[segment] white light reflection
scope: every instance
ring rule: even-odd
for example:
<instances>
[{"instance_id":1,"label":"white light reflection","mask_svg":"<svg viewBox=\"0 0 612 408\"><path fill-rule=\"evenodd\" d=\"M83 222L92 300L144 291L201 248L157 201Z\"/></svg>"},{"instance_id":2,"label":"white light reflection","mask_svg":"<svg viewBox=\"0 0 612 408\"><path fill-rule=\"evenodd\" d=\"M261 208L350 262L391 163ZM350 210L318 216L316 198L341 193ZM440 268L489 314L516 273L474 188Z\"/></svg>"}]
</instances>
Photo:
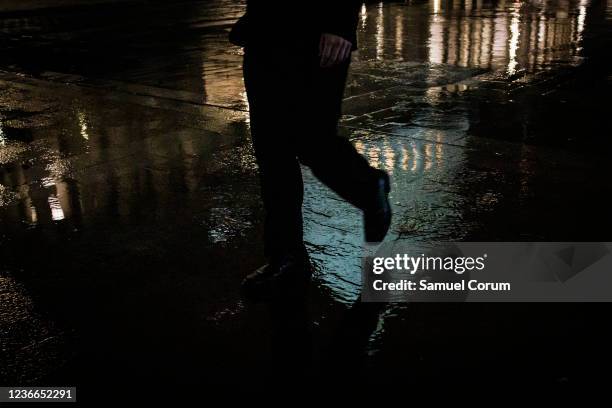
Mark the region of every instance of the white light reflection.
<instances>
[{"instance_id":1,"label":"white light reflection","mask_svg":"<svg viewBox=\"0 0 612 408\"><path fill-rule=\"evenodd\" d=\"M444 29L441 21L437 15L433 15L430 22L429 51L429 63L443 63L443 47Z\"/></svg>"},{"instance_id":2,"label":"white light reflection","mask_svg":"<svg viewBox=\"0 0 612 408\"><path fill-rule=\"evenodd\" d=\"M0 119L0 146L6 146L6 144L7 140L2 128L2 122Z\"/></svg>"},{"instance_id":3,"label":"white light reflection","mask_svg":"<svg viewBox=\"0 0 612 408\"><path fill-rule=\"evenodd\" d=\"M48 201L51 212L52 219L55 221L64 220L65 216L58 198L54 196L48 196Z\"/></svg>"},{"instance_id":4,"label":"white light reflection","mask_svg":"<svg viewBox=\"0 0 612 408\"><path fill-rule=\"evenodd\" d=\"M55 186L56 184L54 179L50 177L45 177L41 179L41 183L44 188L49 188Z\"/></svg>"},{"instance_id":5,"label":"white light reflection","mask_svg":"<svg viewBox=\"0 0 612 408\"><path fill-rule=\"evenodd\" d=\"M519 13L517 9L515 9L512 14L512 18L511 22L510 27L511 36L509 42L509 52L508 73L512 75L516 72L516 68L518 64L517 59L517 53L519 41L520 34L519 25L520 21L519 17Z\"/></svg>"},{"instance_id":6,"label":"white light reflection","mask_svg":"<svg viewBox=\"0 0 612 408\"><path fill-rule=\"evenodd\" d=\"M461 25L460 32L460 40L459 57L458 66L468 67L468 59L470 38L469 37L469 30L470 30L468 21L463 21Z\"/></svg>"},{"instance_id":7,"label":"white light reflection","mask_svg":"<svg viewBox=\"0 0 612 408\"><path fill-rule=\"evenodd\" d=\"M361 13L361 18L362 28L365 28L367 20L367 8L365 3L362 4Z\"/></svg>"},{"instance_id":8,"label":"white light reflection","mask_svg":"<svg viewBox=\"0 0 612 408\"><path fill-rule=\"evenodd\" d=\"M31 205L27 208L29 208L29 211L27 215L29 219L30 220L28 220L30 224L37 224L38 222L38 216L36 208L32 205Z\"/></svg>"},{"instance_id":9,"label":"white light reflection","mask_svg":"<svg viewBox=\"0 0 612 408\"><path fill-rule=\"evenodd\" d=\"M441 8L441 0L433 0L432 4L433 8L433 13L436 14L440 12Z\"/></svg>"},{"instance_id":10,"label":"white light reflection","mask_svg":"<svg viewBox=\"0 0 612 408\"><path fill-rule=\"evenodd\" d=\"M395 160L396 154L392 146L390 146L389 141L390 140L386 139L383 146L383 153L385 169L392 175L395 167Z\"/></svg>"},{"instance_id":11,"label":"white light reflection","mask_svg":"<svg viewBox=\"0 0 612 408\"><path fill-rule=\"evenodd\" d=\"M365 153L365 147L364 143L361 140L357 140L354 142L354 146L356 150L357 150L359 154L364 155Z\"/></svg>"},{"instance_id":12,"label":"white light reflection","mask_svg":"<svg viewBox=\"0 0 612 408\"><path fill-rule=\"evenodd\" d=\"M413 172L417 172L418 166L421 160L422 155L420 153L417 149L416 145L413 142L412 148L412 152L413 164L411 169L409 169Z\"/></svg>"},{"instance_id":13,"label":"white light reflection","mask_svg":"<svg viewBox=\"0 0 612 408\"><path fill-rule=\"evenodd\" d=\"M406 145L402 145L401 148L402 158L401 165L401 169L405 171L409 170L408 169L408 164L410 159L410 155L408 151L405 146Z\"/></svg>"},{"instance_id":14,"label":"white light reflection","mask_svg":"<svg viewBox=\"0 0 612 408\"><path fill-rule=\"evenodd\" d=\"M586 17L586 13L588 0L581 0L579 4L578 10L577 25L577 31L578 35L577 37L577 41L581 41L582 39L582 33L584 30L584 26Z\"/></svg>"},{"instance_id":15,"label":"white light reflection","mask_svg":"<svg viewBox=\"0 0 612 408\"><path fill-rule=\"evenodd\" d=\"M84 113L79 111L78 110L77 115L80 129L80 133L82 137L86 140L89 140L88 128L86 118Z\"/></svg>"},{"instance_id":16,"label":"white light reflection","mask_svg":"<svg viewBox=\"0 0 612 408\"><path fill-rule=\"evenodd\" d=\"M248 95L246 91L247 90L245 90L240 93L240 98L245 107L247 112L251 109L250 108L248 100ZM250 132L250 115L246 115L245 114L244 119L246 125Z\"/></svg>"},{"instance_id":17,"label":"white light reflection","mask_svg":"<svg viewBox=\"0 0 612 408\"><path fill-rule=\"evenodd\" d=\"M537 59L538 66L543 64L546 51L546 33L548 25L546 23L546 18L542 11L539 16L538 41L537 49L539 52Z\"/></svg>"},{"instance_id":18,"label":"white light reflection","mask_svg":"<svg viewBox=\"0 0 612 408\"><path fill-rule=\"evenodd\" d=\"M403 28L403 20L402 15L398 13L396 17L396 28L395 49L397 58L402 58L403 52L404 37Z\"/></svg>"},{"instance_id":19,"label":"white light reflection","mask_svg":"<svg viewBox=\"0 0 612 408\"><path fill-rule=\"evenodd\" d=\"M481 43L480 58L479 65L482 67L488 67L491 62L491 45L492 47L491 39L493 32L492 23L490 18L486 18L483 22L482 30Z\"/></svg>"},{"instance_id":20,"label":"white light reflection","mask_svg":"<svg viewBox=\"0 0 612 408\"><path fill-rule=\"evenodd\" d=\"M376 44L376 60L382 60L384 51L384 13L383 15L384 7L384 3L380 1L378 9L377 23Z\"/></svg>"}]
</instances>

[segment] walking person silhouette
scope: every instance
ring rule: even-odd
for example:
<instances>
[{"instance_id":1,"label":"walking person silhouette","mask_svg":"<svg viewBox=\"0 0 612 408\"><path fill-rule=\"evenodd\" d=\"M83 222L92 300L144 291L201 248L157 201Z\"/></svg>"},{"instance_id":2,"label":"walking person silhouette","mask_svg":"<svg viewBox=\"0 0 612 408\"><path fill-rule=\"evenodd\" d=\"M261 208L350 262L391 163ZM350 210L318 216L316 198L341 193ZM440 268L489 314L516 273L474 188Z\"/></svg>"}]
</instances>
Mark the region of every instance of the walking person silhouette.
<instances>
[{"instance_id":1,"label":"walking person silhouette","mask_svg":"<svg viewBox=\"0 0 612 408\"><path fill-rule=\"evenodd\" d=\"M310 281L311 270L303 240L303 221L302 216L303 184L300 163L309 167L316 177L347 201L363 211L365 238L367 242L381 242L389 229L391 214L388 198L390 183L386 172L371 167L347 139L338 135L337 128L341 113L342 100L352 53L356 48L356 30L361 2L356 0L310 1L307 6L302 2L282 2L259 0L247 0L247 12L231 29L230 42L244 47L243 74L249 104L251 134L260 176L261 190L265 213L265 253L268 263L246 277L242 285L248 294L255 295L277 291Z\"/></svg>"}]
</instances>

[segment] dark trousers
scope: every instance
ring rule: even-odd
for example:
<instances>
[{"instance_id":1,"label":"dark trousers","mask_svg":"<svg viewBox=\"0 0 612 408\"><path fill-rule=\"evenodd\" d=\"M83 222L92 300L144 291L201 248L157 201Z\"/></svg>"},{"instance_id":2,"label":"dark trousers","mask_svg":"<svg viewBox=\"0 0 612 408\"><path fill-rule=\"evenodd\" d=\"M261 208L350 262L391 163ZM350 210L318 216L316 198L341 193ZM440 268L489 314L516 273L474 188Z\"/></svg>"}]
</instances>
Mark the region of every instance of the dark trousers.
<instances>
[{"instance_id":1,"label":"dark trousers","mask_svg":"<svg viewBox=\"0 0 612 408\"><path fill-rule=\"evenodd\" d=\"M303 196L303 185L300 163L310 167L316 177L350 203L362 209L368 206L373 193L377 171L358 153L350 142L336 133L340 115L349 62L329 68L319 68L318 43L309 46L301 45L275 50L271 47L246 46L244 60L244 76L250 110L250 123L252 139L260 174L262 195L266 215L265 222L265 247L267 256L283 255L289 251L300 251L303 246L302 204Z\"/></svg>"}]
</instances>

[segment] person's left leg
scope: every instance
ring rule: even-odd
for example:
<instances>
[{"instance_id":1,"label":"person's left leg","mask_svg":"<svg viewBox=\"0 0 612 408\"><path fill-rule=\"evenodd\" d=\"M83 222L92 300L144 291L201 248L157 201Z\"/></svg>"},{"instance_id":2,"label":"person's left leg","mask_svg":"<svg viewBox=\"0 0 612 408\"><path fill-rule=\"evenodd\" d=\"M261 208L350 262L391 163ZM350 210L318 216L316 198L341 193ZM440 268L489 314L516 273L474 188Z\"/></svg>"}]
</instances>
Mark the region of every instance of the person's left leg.
<instances>
[{"instance_id":1,"label":"person's left leg","mask_svg":"<svg viewBox=\"0 0 612 408\"><path fill-rule=\"evenodd\" d=\"M246 48L244 62L244 78L249 102L251 134L260 177L261 193L265 213L264 232L265 253L268 263L246 277L243 286L249 295L259 296L274 292L283 292L282 287L296 286L310 276L310 269L303 241L302 209L303 191L302 175L296 152L295 135L301 125L298 118L299 113L291 99L300 97L304 78L302 66L296 62L300 60L296 56L280 65L278 59L279 53L269 48Z\"/></svg>"},{"instance_id":2,"label":"person's left leg","mask_svg":"<svg viewBox=\"0 0 612 408\"><path fill-rule=\"evenodd\" d=\"M299 75L294 83L290 68L281 66L276 59L278 55L268 50L246 47L244 61L244 78L249 103L251 135L260 178L261 194L265 212L265 255L270 259L284 256L287 252L296 252L303 247L302 207L303 189L301 170L297 157L293 134L295 128L301 125L293 122L296 115L295 109L286 100L294 95L287 94L292 85L299 85Z\"/></svg>"}]
</instances>

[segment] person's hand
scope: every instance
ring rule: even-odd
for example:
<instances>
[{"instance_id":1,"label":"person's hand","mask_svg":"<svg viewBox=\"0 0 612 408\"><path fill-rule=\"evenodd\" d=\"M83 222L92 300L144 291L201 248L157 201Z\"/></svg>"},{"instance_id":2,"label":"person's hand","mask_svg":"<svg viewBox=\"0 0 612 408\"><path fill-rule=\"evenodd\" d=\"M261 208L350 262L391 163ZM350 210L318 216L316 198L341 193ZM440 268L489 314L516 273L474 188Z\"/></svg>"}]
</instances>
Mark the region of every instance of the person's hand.
<instances>
[{"instance_id":1,"label":"person's hand","mask_svg":"<svg viewBox=\"0 0 612 408\"><path fill-rule=\"evenodd\" d=\"M352 45L353 44L342 37L333 34L323 33L320 39L319 51L320 57L320 67L330 67L346 60L350 56Z\"/></svg>"}]
</instances>

